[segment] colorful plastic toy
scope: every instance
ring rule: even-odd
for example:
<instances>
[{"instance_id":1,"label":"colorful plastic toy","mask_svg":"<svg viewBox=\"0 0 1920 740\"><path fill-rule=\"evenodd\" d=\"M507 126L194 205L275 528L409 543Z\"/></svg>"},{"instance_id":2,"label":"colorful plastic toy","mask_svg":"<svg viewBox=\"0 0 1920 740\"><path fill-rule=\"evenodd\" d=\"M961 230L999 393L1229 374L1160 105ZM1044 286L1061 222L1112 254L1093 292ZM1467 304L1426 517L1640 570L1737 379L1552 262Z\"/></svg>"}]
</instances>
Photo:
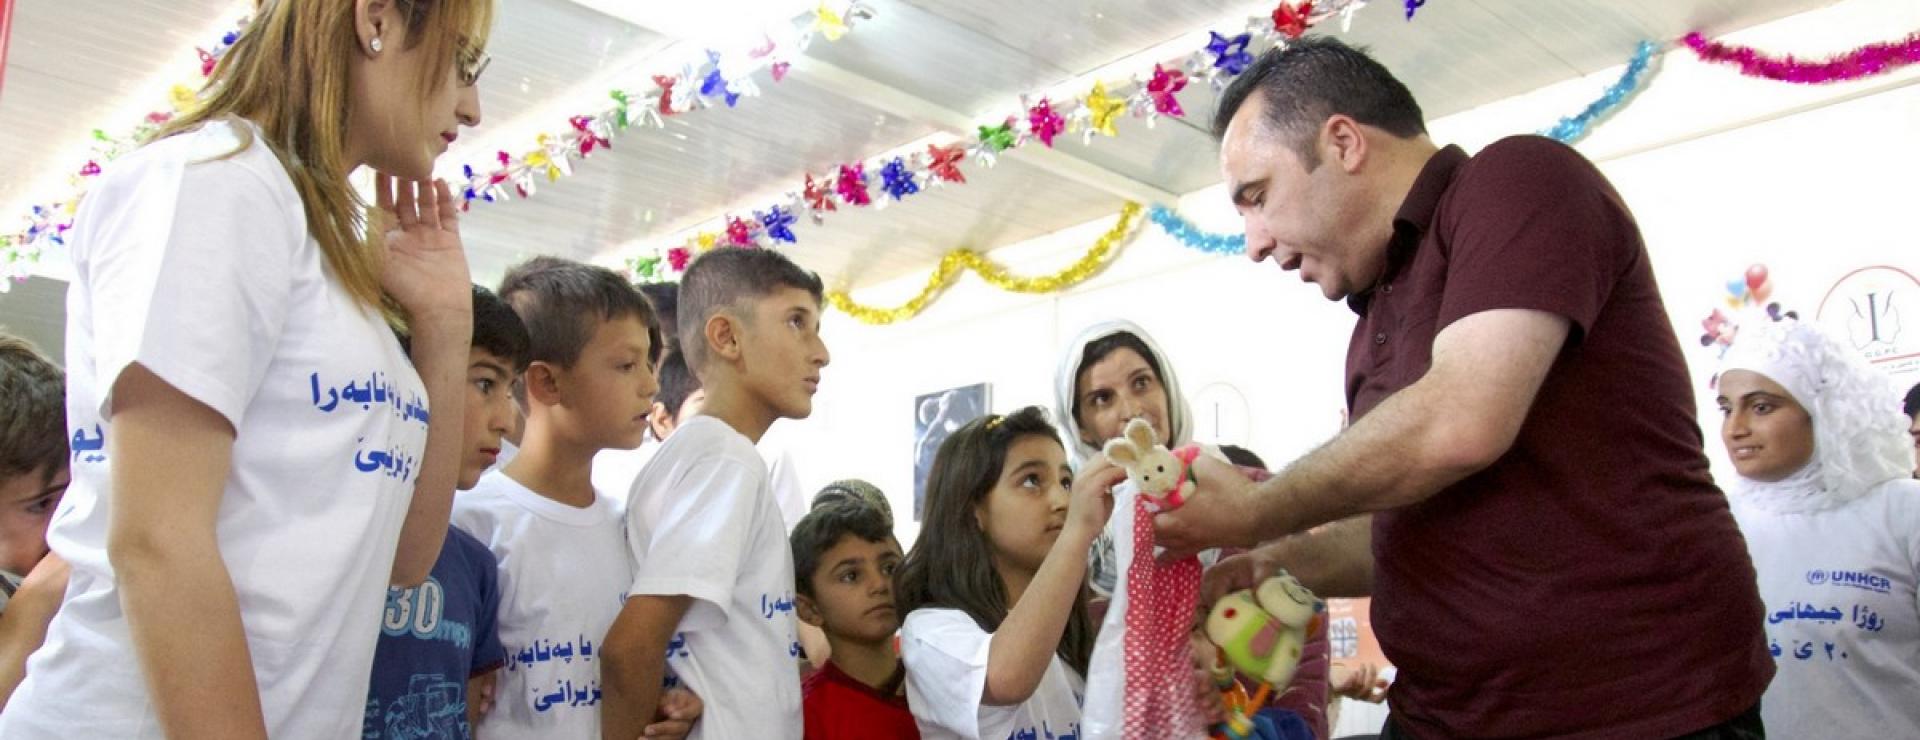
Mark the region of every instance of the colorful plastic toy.
<instances>
[{"instance_id":1,"label":"colorful plastic toy","mask_svg":"<svg viewBox=\"0 0 1920 740\"><path fill-rule=\"evenodd\" d=\"M1253 717L1276 686L1285 687L1298 669L1307 637L1325 618L1325 604L1290 575L1282 574L1271 577L1252 590L1242 590L1224 596L1212 607L1205 625L1206 638L1217 648L1218 661L1213 668L1214 679L1222 685L1228 719L1213 734L1218 740L1245 740L1253 736ZM1257 689L1250 697L1233 677L1234 670L1257 681Z\"/></svg>"}]
</instances>

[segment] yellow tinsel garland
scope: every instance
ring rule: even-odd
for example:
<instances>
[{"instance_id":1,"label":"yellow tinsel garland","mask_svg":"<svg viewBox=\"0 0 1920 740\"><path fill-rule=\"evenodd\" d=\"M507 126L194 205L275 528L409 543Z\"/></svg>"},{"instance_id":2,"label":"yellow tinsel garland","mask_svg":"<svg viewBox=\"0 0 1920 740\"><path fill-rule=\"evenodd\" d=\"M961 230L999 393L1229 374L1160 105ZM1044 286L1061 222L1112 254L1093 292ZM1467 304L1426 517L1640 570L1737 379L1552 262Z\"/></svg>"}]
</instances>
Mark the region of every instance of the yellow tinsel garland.
<instances>
[{"instance_id":1,"label":"yellow tinsel garland","mask_svg":"<svg viewBox=\"0 0 1920 740\"><path fill-rule=\"evenodd\" d=\"M991 285L1010 292L1027 293L1050 293L1060 291L1086 280L1103 268L1118 244L1130 234L1142 208L1139 204L1130 202L1124 206L1114 227L1099 238L1085 254L1072 264L1054 274L1036 277L1021 277L1010 274L1006 268L969 249L962 248L946 253L920 293L897 307L883 309L857 303L846 291L829 292L826 299L837 309L864 323L878 325L889 324L915 316L947 287L963 268L972 270Z\"/></svg>"}]
</instances>

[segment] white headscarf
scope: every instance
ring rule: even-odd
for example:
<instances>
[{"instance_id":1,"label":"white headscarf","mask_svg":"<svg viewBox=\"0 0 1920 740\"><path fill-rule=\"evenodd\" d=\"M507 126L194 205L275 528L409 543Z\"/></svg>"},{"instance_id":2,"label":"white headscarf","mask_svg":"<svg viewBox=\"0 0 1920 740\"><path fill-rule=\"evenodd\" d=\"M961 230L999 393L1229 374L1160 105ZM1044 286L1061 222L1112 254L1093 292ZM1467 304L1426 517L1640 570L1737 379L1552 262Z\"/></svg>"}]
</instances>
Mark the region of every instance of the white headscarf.
<instances>
[{"instance_id":1,"label":"white headscarf","mask_svg":"<svg viewBox=\"0 0 1920 740\"><path fill-rule=\"evenodd\" d=\"M1773 512L1802 512L1836 507L1861 496L1884 481L1910 478L1913 464L1906 418L1899 407L1900 395L1892 380L1815 326L1790 319L1777 322L1761 319L1744 323L1722 362L1721 373L1735 369L1753 371L1778 383L1809 413L1814 431L1813 460L1785 480L1769 483L1739 477L1733 487L1738 503Z\"/></svg>"},{"instance_id":2,"label":"white headscarf","mask_svg":"<svg viewBox=\"0 0 1920 740\"><path fill-rule=\"evenodd\" d=\"M1176 449L1191 442L1191 409L1181 392L1177 375L1170 360L1151 336L1136 324L1123 320L1110 320L1096 323L1086 328L1063 349L1056 375L1056 420L1066 438L1067 448L1075 470L1082 470L1087 463L1103 453L1100 448L1083 441L1080 426L1074 415L1075 386L1088 345L1112 335L1124 332L1136 336L1152 355L1144 359L1157 368L1162 386L1167 394L1167 447ZM1103 597L1111 596L1116 586L1119 565L1110 522L1091 546L1088 580L1094 592Z\"/></svg>"},{"instance_id":3,"label":"white headscarf","mask_svg":"<svg viewBox=\"0 0 1920 740\"><path fill-rule=\"evenodd\" d=\"M1056 379L1056 421L1067 438L1069 455L1076 470L1101 453L1100 449L1083 441L1080 426L1073 413L1076 383L1087 346L1105 337L1124 332L1137 336L1153 356L1144 358L1158 370L1160 381L1168 396L1167 447L1176 449L1191 442L1192 425L1190 405L1181 392L1177 375L1170 360L1151 336L1136 324L1125 320L1109 320L1096 323L1086 328L1065 347L1058 364Z\"/></svg>"}]
</instances>

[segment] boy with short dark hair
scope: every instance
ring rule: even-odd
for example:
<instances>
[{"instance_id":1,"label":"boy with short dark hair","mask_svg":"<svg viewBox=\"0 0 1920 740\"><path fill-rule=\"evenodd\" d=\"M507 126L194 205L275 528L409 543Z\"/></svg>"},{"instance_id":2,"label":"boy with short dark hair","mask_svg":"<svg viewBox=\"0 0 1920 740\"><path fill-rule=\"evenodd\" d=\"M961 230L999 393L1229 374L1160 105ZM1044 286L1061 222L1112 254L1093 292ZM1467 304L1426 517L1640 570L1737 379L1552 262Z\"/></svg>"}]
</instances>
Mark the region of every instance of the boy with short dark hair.
<instances>
[{"instance_id":1,"label":"boy with short dark hair","mask_svg":"<svg viewBox=\"0 0 1920 740\"><path fill-rule=\"evenodd\" d=\"M683 423L700 414L705 404L706 395L700 380L687 366L683 354L675 350L667 353L660 362L658 376L660 388L648 421L654 439L664 441Z\"/></svg>"},{"instance_id":2,"label":"boy with short dark hair","mask_svg":"<svg viewBox=\"0 0 1920 740\"><path fill-rule=\"evenodd\" d=\"M655 348L648 304L632 286L610 270L552 257L537 257L509 271L499 293L526 324L531 338L530 362L522 380L529 413L521 452L502 469L483 476L473 490L456 498L452 521L486 544L497 558L502 597L497 628L507 656L495 707L483 718L479 733L488 738L553 738L583 740L599 736L604 704L600 670L606 631L618 611L632 572L621 522L609 498L594 489L589 480L591 459L601 449L635 447L640 443L655 389L650 354Z\"/></svg>"},{"instance_id":3,"label":"boy with short dark hair","mask_svg":"<svg viewBox=\"0 0 1920 740\"><path fill-rule=\"evenodd\" d=\"M625 507L625 495L647 462L660 448L659 442L663 441L684 421L698 414L704 405L705 395L698 378L692 375L679 351L671 348L660 359L656 371L659 388L652 409L648 414L649 438L653 442L633 450L612 449L603 451L594 458L592 480L596 490L613 492L615 505Z\"/></svg>"},{"instance_id":4,"label":"boy with short dark hair","mask_svg":"<svg viewBox=\"0 0 1920 740\"><path fill-rule=\"evenodd\" d=\"M657 424L649 423L655 427L639 447L632 449L607 449L594 458L591 480L596 489L610 493L617 508L625 506L626 495L640 471L658 448L658 444L649 444L663 439L658 433ZM677 284L669 282L638 283L635 288L644 296L653 313L652 325L658 333L652 366L656 377L661 379L667 356L676 351Z\"/></svg>"},{"instance_id":5,"label":"boy with short dark hair","mask_svg":"<svg viewBox=\"0 0 1920 740\"><path fill-rule=\"evenodd\" d=\"M68 483L69 451L65 409L65 374L24 340L0 333L0 572L0 592L10 596L21 580L48 551L45 535L48 522ZM101 454L98 447L80 450L84 454ZM98 434L88 439L97 442Z\"/></svg>"},{"instance_id":6,"label":"boy with short dark hair","mask_svg":"<svg viewBox=\"0 0 1920 740\"><path fill-rule=\"evenodd\" d=\"M485 544L452 525L426 582L414 588L390 587L376 647L362 737L371 740L411 740L418 737L467 738L491 703L498 670L506 659L496 628L500 597L496 560ZM530 339L517 314L494 294L477 284L472 290L473 335L469 354L458 490L471 490L492 464L517 413L508 388L530 360Z\"/></svg>"},{"instance_id":7,"label":"boy with short dark hair","mask_svg":"<svg viewBox=\"0 0 1920 740\"><path fill-rule=\"evenodd\" d=\"M800 738L802 722L793 608L794 573L782 515L772 495L767 467L753 445L778 418L806 418L829 354L819 335L822 289L821 280L770 249L721 249L703 255L688 268L679 291L680 348L708 395L703 412L677 428L636 480L627 509L627 531L636 570L626 602L605 644L607 698L605 739L634 740L663 687L662 653L675 676L712 705L692 735L709 738Z\"/></svg>"},{"instance_id":8,"label":"boy with short dark hair","mask_svg":"<svg viewBox=\"0 0 1920 740\"><path fill-rule=\"evenodd\" d=\"M638 288L648 301L653 310L660 329L663 353L678 349L678 296L679 284L661 281L639 284Z\"/></svg>"},{"instance_id":9,"label":"boy with short dark hair","mask_svg":"<svg viewBox=\"0 0 1920 740\"><path fill-rule=\"evenodd\" d=\"M920 737L904 691L905 670L893 641L901 623L893 603L892 577L903 556L886 513L864 502L845 498L817 500L815 507L800 520L790 537L796 577L795 609L797 618L824 631L832 658L803 681L803 710L806 740L873 740Z\"/></svg>"},{"instance_id":10,"label":"boy with short dark hair","mask_svg":"<svg viewBox=\"0 0 1920 740\"><path fill-rule=\"evenodd\" d=\"M0 707L23 679L26 657L44 641L48 623L58 610L65 591L68 569L64 560L50 554L45 535L49 520L69 484L69 449L65 410L65 374L26 341L0 332L0 609L6 612L0 619ZM101 454L96 448L82 454ZM97 443L99 434L87 438Z\"/></svg>"},{"instance_id":11,"label":"boy with short dark hair","mask_svg":"<svg viewBox=\"0 0 1920 740\"><path fill-rule=\"evenodd\" d=\"M1916 383L1907 393L1903 403L1903 410L1910 420L1909 433L1914 443L1916 460L1914 477L1920 480L1920 383Z\"/></svg>"}]
</instances>

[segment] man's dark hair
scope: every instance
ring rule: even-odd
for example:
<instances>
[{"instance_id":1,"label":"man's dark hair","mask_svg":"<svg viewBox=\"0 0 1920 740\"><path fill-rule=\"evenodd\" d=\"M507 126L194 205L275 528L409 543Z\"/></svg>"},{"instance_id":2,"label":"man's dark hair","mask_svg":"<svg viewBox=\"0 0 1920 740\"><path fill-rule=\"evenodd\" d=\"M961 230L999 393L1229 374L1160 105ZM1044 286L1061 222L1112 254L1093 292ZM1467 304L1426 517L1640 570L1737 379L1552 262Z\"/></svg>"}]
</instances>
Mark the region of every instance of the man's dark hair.
<instances>
[{"instance_id":1,"label":"man's dark hair","mask_svg":"<svg viewBox=\"0 0 1920 740\"><path fill-rule=\"evenodd\" d=\"M690 369L697 374L707 365L708 349L704 336L704 326L713 315L727 309L747 310L745 303L771 295L780 288L797 288L808 292L817 304L823 299L823 285L817 274L804 270L778 251L756 248L723 248L710 251L694 260L687 270L679 288L679 333L685 340L680 344Z\"/></svg>"},{"instance_id":2,"label":"man's dark hair","mask_svg":"<svg viewBox=\"0 0 1920 740\"><path fill-rule=\"evenodd\" d=\"M1219 449L1229 462L1240 467L1261 469L1266 470L1268 465L1256 454L1242 447L1231 445L1221 445Z\"/></svg>"},{"instance_id":3,"label":"man's dark hair","mask_svg":"<svg viewBox=\"0 0 1920 740\"><path fill-rule=\"evenodd\" d=\"M1910 417L1914 417L1920 414L1920 384L1916 384L1907 393L1904 400L1904 412Z\"/></svg>"},{"instance_id":4,"label":"man's dark hair","mask_svg":"<svg viewBox=\"0 0 1920 740\"><path fill-rule=\"evenodd\" d=\"M690 371L685 362L684 356L678 349L672 349L662 358L657 375L659 388L654 400L663 405L669 415L677 417L682 407L691 395L703 387L701 380Z\"/></svg>"},{"instance_id":5,"label":"man's dark hair","mask_svg":"<svg viewBox=\"0 0 1920 740\"><path fill-rule=\"evenodd\" d=\"M511 269L501 283L499 295L521 318L530 337L530 359L570 368L603 322L634 316L649 327L649 365L658 360L661 344L650 306L638 290L612 270L560 258L541 255Z\"/></svg>"},{"instance_id":6,"label":"man's dark hair","mask_svg":"<svg viewBox=\"0 0 1920 740\"><path fill-rule=\"evenodd\" d=\"M815 507L800 520L790 536L797 592L811 598L815 596L812 580L826 553L846 536L855 536L867 542L874 543L889 541L894 537L886 517L872 506L849 500L834 500Z\"/></svg>"},{"instance_id":7,"label":"man's dark hair","mask_svg":"<svg viewBox=\"0 0 1920 740\"><path fill-rule=\"evenodd\" d=\"M24 340L0 332L0 480L38 472L44 477L43 484L67 467L69 451L65 407L65 376L61 370Z\"/></svg>"},{"instance_id":8,"label":"man's dark hair","mask_svg":"<svg viewBox=\"0 0 1920 740\"><path fill-rule=\"evenodd\" d=\"M1223 91L1212 123L1216 138L1223 137L1233 118L1246 101L1257 92L1264 103L1264 124L1297 153L1309 171L1318 166L1317 132L1329 117L1339 114L1405 139L1426 133L1423 115L1411 92L1382 65L1363 51L1330 37L1315 36L1299 39L1261 55Z\"/></svg>"},{"instance_id":9,"label":"man's dark hair","mask_svg":"<svg viewBox=\"0 0 1920 740\"><path fill-rule=\"evenodd\" d=\"M637 286L641 293L645 296L653 310L664 343L667 349L673 349L678 343L677 307L679 286L677 283L661 281L641 284Z\"/></svg>"}]
</instances>

